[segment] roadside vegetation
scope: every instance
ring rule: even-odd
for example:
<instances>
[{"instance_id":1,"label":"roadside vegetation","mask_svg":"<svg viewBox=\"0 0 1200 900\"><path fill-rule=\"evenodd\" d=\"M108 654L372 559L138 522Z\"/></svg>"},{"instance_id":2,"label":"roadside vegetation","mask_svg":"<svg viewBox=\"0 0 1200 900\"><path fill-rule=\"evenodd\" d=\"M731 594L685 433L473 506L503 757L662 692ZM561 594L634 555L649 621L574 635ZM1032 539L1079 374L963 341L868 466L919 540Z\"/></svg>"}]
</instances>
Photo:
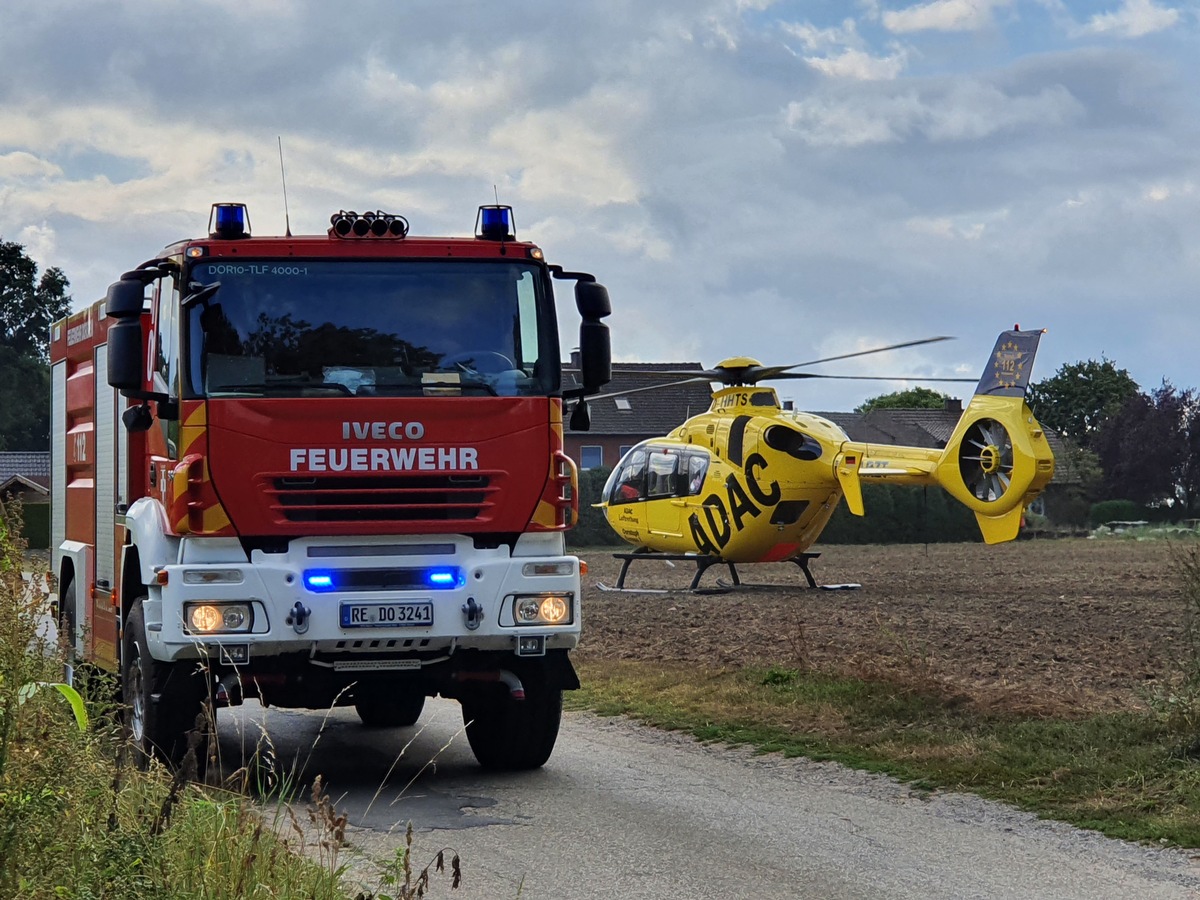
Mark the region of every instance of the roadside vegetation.
<instances>
[{"instance_id":1,"label":"roadside vegetation","mask_svg":"<svg viewBox=\"0 0 1200 900\"><path fill-rule=\"evenodd\" d=\"M568 703L606 715L626 715L654 726L686 732L702 740L749 745L761 751L835 761L860 769L890 775L921 789L963 791L1012 804L1035 813L1128 840L1192 848L1200 847L1200 644L1200 543L1168 531L1139 528L1104 540L1170 540L1173 571L1181 586L1178 651L1172 669L1143 690L1141 709L1115 713L1071 715L1033 711L1018 712L976 703L927 673L927 659L914 651L895 676L825 671L805 663L801 655L762 666L697 668L694 664L587 656L576 661L584 689L568 695Z\"/></svg>"},{"instance_id":2,"label":"roadside vegetation","mask_svg":"<svg viewBox=\"0 0 1200 900\"><path fill-rule=\"evenodd\" d=\"M427 895L431 878L445 866L445 887L457 887L459 860L438 857L422 870L411 861L411 833L392 859L379 865L376 892L346 892L342 859L346 819L336 813L317 781L310 798L293 798L277 786L263 797L192 783L157 766L140 772L125 747L111 685L105 677L80 671L74 681L78 690L63 683L63 654L49 643L46 615L48 594L44 576L24 580L25 546L19 535L19 506L0 504L0 897L128 900L236 900L243 898L305 898L309 900L406 900Z\"/></svg>"}]
</instances>

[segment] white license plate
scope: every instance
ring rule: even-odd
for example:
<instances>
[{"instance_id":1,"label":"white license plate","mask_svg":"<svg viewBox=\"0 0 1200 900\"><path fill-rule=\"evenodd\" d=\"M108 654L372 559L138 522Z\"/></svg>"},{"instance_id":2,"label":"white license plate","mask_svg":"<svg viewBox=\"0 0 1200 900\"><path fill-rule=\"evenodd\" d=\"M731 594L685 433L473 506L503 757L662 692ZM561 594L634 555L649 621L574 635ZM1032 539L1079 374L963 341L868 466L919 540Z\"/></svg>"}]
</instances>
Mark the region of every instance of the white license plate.
<instances>
[{"instance_id":1,"label":"white license plate","mask_svg":"<svg viewBox=\"0 0 1200 900\"><path fill-rule=\"evenodd\" d=\"M340 619L342 628L372 627L429 626L433 624L433 607L431 602L406 602L360 603L342 602L340 606Z\"/></svg>"}]
</instances>

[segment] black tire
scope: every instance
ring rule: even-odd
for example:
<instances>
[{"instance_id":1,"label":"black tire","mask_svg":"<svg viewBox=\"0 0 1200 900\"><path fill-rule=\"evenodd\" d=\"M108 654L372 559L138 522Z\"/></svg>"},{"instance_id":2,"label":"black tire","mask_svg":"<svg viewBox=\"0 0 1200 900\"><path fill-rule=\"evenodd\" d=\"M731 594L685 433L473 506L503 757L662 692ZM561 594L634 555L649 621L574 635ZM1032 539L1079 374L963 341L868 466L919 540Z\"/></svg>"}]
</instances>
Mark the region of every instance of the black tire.
<instances>
[{"instance_id":1,"label":"black tire","mask_svg":"<svg viewBox=\"0 0 1200 900\"><path fill-rule=\"evenodd\" d=\"M73 596L74 590L73 575L68 575L59 586L53 612L56 626L59 630L59 645L62 649L64 670L63 675L64 683L75 685L75 670L78 663L76 645L76 606Z\"/></svg>"},{"instance_id":2,"label":"black tire","mask_svg":"<svg viewBox=\"0 0 1200 900\"><path fill-rule=\"evenodd\" d=\"M479 764L486 769L497 771L515 771L536 769L544 765L552 753L560 727L562 708L562 689L546 687L542 677L530 677L525 680L525 700L514 699L503 685L463 697L461 703L468 741Z\"/></svg>"},{"instance_id":3,"label":"black tire","mask_svg":"<svg viewBox=\"0 0 1200 900\"><path fill-rule=\"evenodd\" d=\"M410 727L418 721L423 710L426 698L423 694L411 692L388 693L381 690L369 689L356 692L354 705L362 723L366 727L379 728Z\"/></svg>"},{"instance_id":4,"label":"black tire","mask_svg":"<svg viewBox=\"0 0 1200 900\"><path fill-rule=\"evenodd\" d=\"M122 705L125 727L139 768L147 768L152 757L177 768L184 760L191 742L195 748L196 777L203 777L207 758L208 723L210 715L207 709L208 695L206 681L195 661L165 663L152 659L148 649L142 599L135 600L126 620L123 633L121 667Z\"/></svg>"}]
</instances>

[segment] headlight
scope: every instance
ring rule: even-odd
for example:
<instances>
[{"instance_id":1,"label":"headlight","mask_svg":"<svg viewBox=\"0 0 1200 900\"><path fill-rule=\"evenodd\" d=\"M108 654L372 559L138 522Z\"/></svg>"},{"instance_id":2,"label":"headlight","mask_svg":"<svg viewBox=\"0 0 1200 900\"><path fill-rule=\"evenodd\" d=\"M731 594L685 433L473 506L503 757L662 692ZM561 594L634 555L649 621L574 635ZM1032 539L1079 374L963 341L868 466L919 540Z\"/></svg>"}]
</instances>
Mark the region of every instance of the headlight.
<instances>
[{"instance_id":1,"label":"headlight","mask_svg":"<svg viewBox=\"0 0 1200 900\"><path fill-rule=\"evenodd\" d=\"M526 595L515 597L513 603L514 623L520 626L543 625L558 625L571 624L573 609L573 594L562 594Z\"/></svg>"},{"instance_id":2,"label":"headlight","mask_svg":"<svg viewBox=\"0 0 1200 900\"><path fill-rule=\"evenodd\" d=\"M226 604L222 603L189 603L184 606L185 625L187 632L203 634L247 632L251 630L253 622L250 605L245 603Z\"/></svg>"}]
</instances>

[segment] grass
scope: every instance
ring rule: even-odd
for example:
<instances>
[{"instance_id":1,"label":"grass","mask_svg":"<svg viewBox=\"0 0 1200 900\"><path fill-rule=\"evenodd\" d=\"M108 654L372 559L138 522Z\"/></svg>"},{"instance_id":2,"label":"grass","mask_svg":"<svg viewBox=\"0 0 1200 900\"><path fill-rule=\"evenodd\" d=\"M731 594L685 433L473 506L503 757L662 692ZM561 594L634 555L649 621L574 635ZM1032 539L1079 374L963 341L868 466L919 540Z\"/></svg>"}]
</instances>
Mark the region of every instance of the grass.
<instances>
[{"instance_id":1,"label":"grass","mask_svg":"<svg viewBox=\"0 0 1200 900\"><path fill-rule=\"evenodd\" d=\"M960 696L881 682L786 668L697 671L695 667L635 661L577 660L583 689L568 696L571 707L609 715L627 715L654 726L686 732L701 740L750 745L761 751L839 762L855 768L887 774L925 789L963 790L1122 839L1200 848L1200 768L1193 731L1179 727L1179 718L1157 713L1102 715L1066 720L1019 717L980 710Z\"/></svg>"},{"instance_id":2,"label":"grass","mask_svg":"<svg viewBox=\"0 0 1200 900\"><path fill-rule=\"evenodd\" d=\"M25 582L19 506L0 504L0 898L100 900L241 900L245 898L305 898L309 900L347 900L339 854L344 845L346 817L336 813L316 782L305 828L293 810L293 800L277 784L264 803L239 792L192 783L157 766L142 772L131 764L109 675L78 679L79 692L61 687L62 649L46 645L44 626L48 598L43 579ZM430 872L442 871L443 853L422 870L411 864L411 829L404 844L379 868L378 891L356 893L359 898L402 900L429 894ZM453 857L447 877L456 888L460 877L458 857ZM317 860L300 851L314 840L319 848Z\"/></svg>"}]
</instances>

